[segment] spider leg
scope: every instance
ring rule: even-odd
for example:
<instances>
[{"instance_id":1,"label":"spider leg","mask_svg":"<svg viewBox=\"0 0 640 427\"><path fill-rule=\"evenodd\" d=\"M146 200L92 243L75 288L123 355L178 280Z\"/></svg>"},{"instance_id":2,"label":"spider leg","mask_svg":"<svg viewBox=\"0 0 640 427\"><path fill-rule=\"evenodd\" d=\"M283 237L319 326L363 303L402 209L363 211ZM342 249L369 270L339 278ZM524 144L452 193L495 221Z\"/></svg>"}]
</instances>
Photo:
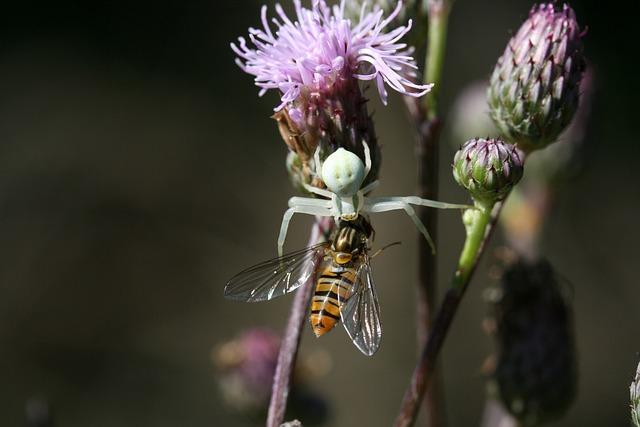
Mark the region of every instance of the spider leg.
<instances>
[{"instance_id":1,"label":"spider leg","mask_svg":"<svg viewBox=\"0 0 640 427\"><path fill-rule=\"evenodd\" d=\"M292 217L295 213L300 213L319 216L333 216L334 214L331 209L327 209L326 207L305 205L295 205L287 209L284 214L278 239L278 256L282 258L284 243L285 242L289 224Z\"/></svg>"},{"instance_id":2,"label":"spider leg","mask_svg":"<svg viewBox=\"0 0 640 427\"><path fill-rule=\"evenodd\" d=\"M472 208L472 206L459 204L454 204L430 200L414 196L396 196L394 197L375 197L367 198L366 201L368 205L374 205L379 203L392 202L400 202L409 204L422 206L443 209L465 209Z\"/></svg>"},{"instance_id":3,"label":"spider leg","mask_svg":"<svg viewBox=\"0 0 640 427\"><path fill-rule=\"evenodd\" d=\"M342 199L338 196L336 194L332 194L331 200L333 213L336 218L337 219L343 215L342 212Z\"/></svg>"},{"instance_id":4,"label":"spider leg","mask_svg":"<svg viewBox=\"0 0 640 427\"><path fill-rule=\"evenodd\" d=\"M309 185L310 184L303 183L304 188L311 193L314 194L327 198L332 198L333 194L331 191L317 187Z\"/></svg>"},{"instance_id":5,"label":"spider leg","mask_svg":"<svg viewBox=\"0 0 640 427\"><path fill-rule=\"evenodd\" d=\"M355 194L352 199L352 203L354 207L354 213L356 216L358 215L360 210L364 207L365 202L365 198L362 189Z\"/></svg>"},{"instance_id":6,"label":"spider leg","mask_svg":"<svg viewBox=\"0 0 640 427\"><path fill-rule=\"evenodd\" d=\"M314 198L306 197L290 197L288 204L289 207L301 206L314 207L320 207L328 209L332 209L332 201L330 200Z\"/></svg>"},{"instance_id":7,"label":"spider leg","mask_svg":"<svg viewBox=\"0 0 640 427\"><path fill-rule=\"evenodd\" d=\"M316 176L321 177L322 175L322 165L320 157L320 145L318 145L314 153L314 165Z\"/></svg>"},{"instance_id":8,"label":"spider leg","mask_svg":"<svg viewBox=\"0 0 640 427\"><path fill-rule=\"evenodd\" d=\"M409 203L402 200L374 201L368 198L366 208L366 212L372 213L396 210L404 210L414 223L414 224L425 238L429 244L434 254L435 254L435 245L428 231Z\"/></svg>"},{"instance_id":9,"label":"spider leg","mask_svg":"<svg viewBox=\"0 0 640 427\"><path fill-rule=\"evenodd\" d=\"M372 165L371 155L369 146L368 145L364 139L362 142L364 151L365 159L365 169L364 178L366 179L371 169Z\"/></svg>"},{"instance_id":10,"label":"spider leg","mask_svg":"<svg viewBox=\"0 0 640 427\"><path fill-rule=\"evenodd\" d=\"M372 191L380 185L379 180L375 180L364 187L360 190L363 194L366 194Z\"/></svg>"}]
</instances>

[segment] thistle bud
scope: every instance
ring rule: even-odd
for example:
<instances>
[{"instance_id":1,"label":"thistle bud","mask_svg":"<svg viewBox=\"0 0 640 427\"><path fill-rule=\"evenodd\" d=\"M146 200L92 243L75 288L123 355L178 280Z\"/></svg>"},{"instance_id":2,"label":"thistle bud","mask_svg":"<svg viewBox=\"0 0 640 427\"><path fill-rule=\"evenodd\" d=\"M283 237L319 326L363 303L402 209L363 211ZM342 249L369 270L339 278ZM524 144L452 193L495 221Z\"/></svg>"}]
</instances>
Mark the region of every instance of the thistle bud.
<instances>
[{"instance_id":1,"label":"thistle bud","mask_svg":"<svg viewBox=\"0 0 640 427\"><path fill-rule=\"evenodd\" d=\"M487 323L489 332L494 336L497 348L489 383L489 392L501 401L506 409L525 427L536 426L561 417L567 411L575 396L577 377L576 352L574 343L572 314L568 300L555 272L546 260L531 262L520 259L507 268L498 287L489 290L486 295L491 305L490 316Z\"/></svg>"},{"instance_id":2,"label":"thistle bud","mask_svg":"<svg viewBox=\"0 0 640 427\"><path fill-rule=\"evenodd\" d=\"M484 139L480 138L467 141L455 154L453 166L453 175L458 184L466 188L476 202L489 207L506 197L513 186L521 179L523 172L523 162L516 148L499 139Z\"/></svg>"},{"instance_id":3,"label":"thistle bud","mask_svg":"<svg viewBox=\"0 0 640 427\"><path fill-rule=\"evenodd\" d=\"M634 427L640 427L640 365L639 363L633 382L631 383L630 390L631 416Z\"/></svg>"},{"instance_id":4,"label":"thistle bud","mask_svg":"<svg viewBox=\"0 0 640 427\"><path fill-rule=\"evenodd\" d=\"M581 39L581 33L574 11L566 3L562 6L552 3L534 6L528 18L509 42L504 54L499 59L492 75L487 95L491 115L497 126L508 140L528 152L542 148L555 141L559 135L569 124L577 108L580 94L579 87L585 64Z\"/></svg>"}]
</instances>

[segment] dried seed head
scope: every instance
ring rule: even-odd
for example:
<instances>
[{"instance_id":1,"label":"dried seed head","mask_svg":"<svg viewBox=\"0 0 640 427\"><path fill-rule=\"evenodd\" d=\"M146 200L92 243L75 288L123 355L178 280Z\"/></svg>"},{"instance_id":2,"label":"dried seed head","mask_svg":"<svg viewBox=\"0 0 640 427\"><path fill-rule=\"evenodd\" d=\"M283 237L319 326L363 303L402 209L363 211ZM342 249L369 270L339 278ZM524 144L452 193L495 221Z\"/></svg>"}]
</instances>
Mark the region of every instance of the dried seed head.
<instances>
[{"instance_id":1,"label":"dried seed head","mask_svg":"<svg viewBox=\"0 0 640 427\"><path fill-rule=\"evenodd\" d=\"M484 139L480 138L467 141L454 156L453 173L456 182L468 190L475 201L490 207L496 202L504 199L515 184L521 179L523 172L523 162L516 148L499 139Z\"/></svg>"},{"instance_id":2,"label":"dried seed head","mask_svg":"<svg viewBox=\"0 0 640 427\"><path fill-rule=\"evenodd\" d=\"M547 261L539 260L532 262L520 259L506 268L499 285L486 293L490 306L489 331L495 340L497 354L493 357L494 370L490 374L489 391L502 402L507 410L524 426L537 426L562 416L567 410L575 397L577 374L572 312L564 289L555 272Z\"/></svg>"},{"instance_id":3,"label":"dried seed head","mask_svg":"<svg viewBox=\"0 0 640 427\"><path fill-rule=\"evenodd\" d=\"M498 61L492 75L489 89L487 94L491 115L499 129L510 142L517 143L520 148L527 152L542 148L556 140L559 135L569 124L577 108L580 94L579 87L585 64L581 39L581 32L573 9L566 4L548 3L534 6L528 18L509 42L505 51Z\"/></svg>"}]
</instances>

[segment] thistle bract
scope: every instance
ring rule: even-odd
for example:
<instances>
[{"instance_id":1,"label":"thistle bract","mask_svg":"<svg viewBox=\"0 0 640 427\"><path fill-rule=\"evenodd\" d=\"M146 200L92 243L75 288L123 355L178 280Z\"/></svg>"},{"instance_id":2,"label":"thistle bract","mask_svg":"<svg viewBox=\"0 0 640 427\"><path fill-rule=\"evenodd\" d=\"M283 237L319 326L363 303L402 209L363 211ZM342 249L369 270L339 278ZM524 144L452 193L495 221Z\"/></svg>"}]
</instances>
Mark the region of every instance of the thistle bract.
<instances>
[{"instance_id":1,"label":"thistle bract","mask_svg":"<svg viewBox=\"0 0 640 427\"><path fill-rule=\"evenodd\" d=\"M631 414L632 422L635 427L640 427L640 364L639 364L636 372L635 377L630 387L630 396Z\"/></svg>"},{"instance_id":2,"label":"thistle bract","mask_svg":"<svg viewBox=\"0 0 640 427\"><path fill-rule=\"evenodd\" d=\"M522 425L528 427L538 426L561 417L567 410L574 399L577 385L576 352L574 340L572 311L556 274L547 260L528 261L520 259L506 269L498 287L486 293L491 304L491 322L496 343L495 367L490 377L489 390Z\"/></svg>"},{"instance_id":3,"label":"thistle bract","mask_svg":"<svg viewBox=\"0 0 640 427\"><path fill-rule=\"evenodd\" d=\"M513 186L521 179L523 172L523 162L516 148L499 139L480 139L468 140L455 155L453 166L453 175L458 184L466 188L476 202L489 206L505 198Z\"/></svg>"},{"instance_id":4,"label":"thistle bract","mask_svg":"<svg viewBox=\"0 0 640 427\"><path fill-rule=\"evenodd\" d=\"M579 87L582 74L585 66L580 31L574 11L566 4L561 6L553 3L534 6L528 18L509 42L504 54L500 57L493 72L487 96L491 115L497 126L508 140L527 152L542 148L556 140L559 135L569 124L577 108L580 94Z\"/></svg>"},{"instance_id":5,"label":"thistle bract","mask_svg":"<svg viewBox=\"0 0 640 427\"><path fill-rule=\"evenodd\" d=\"M261 9L262 29L249 28L249 38L252 46L241 36L231 47L238 56L236 63L247 73L255 76L255 83L260 89L260 96L272 88L281 94L280 102L275 108L275 116L285 143L297 153L303 165L299 181L309 183L313 177L311 164L313 155L319 144L327 155L341 146L363 158L362 141L366 141L371 150L372 170L367 182L375 180L380 161L373 123L367 111L366 101L358 82L374 82L383 103L388 103L387 87L407 96L419 97L427 93L432 86L412 83L416 67L409 48L399 40L411 29L411 21L405 26L390 28L390 23L397 18L402 9L401 1L385 18L383 9L363 10L358 19L350 20L345 15L345 0L333 7L328 6L325 0L313 0L311 8L303 8L300 0L294 0L295 18L290 19L279 4L275 6L277 17L272 20L275 25L273 30L268 20L266 6Z\"/></svg>"}]
</instances>

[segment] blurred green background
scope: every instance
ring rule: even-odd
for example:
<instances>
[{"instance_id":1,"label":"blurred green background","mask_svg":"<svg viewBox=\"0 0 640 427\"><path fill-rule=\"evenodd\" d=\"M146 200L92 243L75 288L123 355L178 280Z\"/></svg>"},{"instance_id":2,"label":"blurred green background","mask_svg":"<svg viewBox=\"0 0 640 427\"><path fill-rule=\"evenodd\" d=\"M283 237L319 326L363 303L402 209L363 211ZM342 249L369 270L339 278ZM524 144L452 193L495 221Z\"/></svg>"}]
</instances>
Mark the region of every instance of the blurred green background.
<instances>
[{"instance_id":1,"label":"blurred green background","mask_svg":"<svg viewBox=\"0 0 640 427\"><path fill-rule=\"evenodd\" d=\"M292 192L284 167L285 148L270 117L277 96L272 94L259 99L251 78L236 67L228 43L259 22L259 1L183 1L5 2L0 19L0 394L0 426L25 426L25 404L34 398L49 402L57 426L248 426L223 407L210 350L249 326L268 326L280 330L286 319L291 298L253 306L223 300L222 286L236 271L273 256L281 215ZM628 388L640 351L640 289L636 271L640 193L637 187L638 140L633 126L637 119L636 37L631 15L621 5L604 8L598 0L574 0L580 23L589 27L585 48L596 78L595 99L585 149L576 175L561 187L545 234L544 251L557 269L573 283L580 376L579 395L567 417L558 426L628 426ZM402 239L403 246L386 251L374 264L385 330L382 348L374 358L362 357L341 329L317 341L306 327L303 338L303 353L325 348L333 358L332 372L315 382L314 389L330 399L330 426L387 426L393 420L416 357L414 317L417 237L411 222L399 212L373 218L379 244ZM453 13L442 94L447 107L468 83L487 77L511 34L524 19L532 2L526 0L457 0ZM480 327L486 308L481 295L487 284L487 256L456 319L443 356L448 414L451 426L477 426L484 406L484 381L480 368L492 345ZM416 191L412 133L399 98L393 97L388 108L376 105L377 130L383 149L380 195L412 194ZM442 289L452 268L463 237L458 213L441 213L439 258ZM456 143L442 142L441 199L465 203L466 195L454 185L448 166ZM304 245L310 218L298 218L291 229L289 249Z\"/></svg>"}]
</instances>

